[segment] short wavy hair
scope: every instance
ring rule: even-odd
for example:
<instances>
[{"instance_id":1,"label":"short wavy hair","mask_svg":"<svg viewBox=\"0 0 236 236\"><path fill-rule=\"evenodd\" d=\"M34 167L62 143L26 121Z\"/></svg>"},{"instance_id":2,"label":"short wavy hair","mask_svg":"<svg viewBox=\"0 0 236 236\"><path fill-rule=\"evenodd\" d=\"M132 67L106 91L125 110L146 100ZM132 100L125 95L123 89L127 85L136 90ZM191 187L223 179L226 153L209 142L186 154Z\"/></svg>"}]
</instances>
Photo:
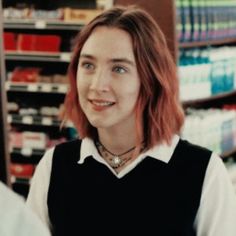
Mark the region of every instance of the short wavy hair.
<instances>
[{"instance_id":1,"label":"short wavy hair","mask_svg":"<svg viewBox=\"0 0 236 236\"><path fill-rule=\"evenodd\" d=\"M118 6L105 11L96 17L79 32L74 49L74 53L68 69L68 74L70 87L64 101L64 120L71 119L77 129L80 138L89 137L93 139L97 139L97 129L90 124L79 103L78 92L76 82L76 77L81 49L95 28L100 26L104 26L121 29L127 32L131 36L133 45L133 50L136 62L138 72L141 82L140 90L135 109L136 117L136 142L138 147L144 140L147 148L150 148L159 143L165 142L170 143L173 135L179 133L184 121L184 113L179 98L179 85L177 75L177 68L170 52L167 46L166 40L162 32L157 24L151 16L145 11L135 6L124 7Z\"/></svg>"}]
</instances>

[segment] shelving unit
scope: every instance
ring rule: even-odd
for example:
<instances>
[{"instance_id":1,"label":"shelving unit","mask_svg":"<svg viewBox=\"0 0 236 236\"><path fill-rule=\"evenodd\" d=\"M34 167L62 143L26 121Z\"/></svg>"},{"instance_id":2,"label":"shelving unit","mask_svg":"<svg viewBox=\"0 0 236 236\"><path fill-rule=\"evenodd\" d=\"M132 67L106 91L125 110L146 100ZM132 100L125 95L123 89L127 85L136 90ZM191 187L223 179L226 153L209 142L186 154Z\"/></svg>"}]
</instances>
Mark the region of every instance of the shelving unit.
<instances>
[{"instance_id":1,"label":"shelving unit","mask_svg":"<svg viewBox=\"0 0 236 236\"><path fill-rule=\"evenodd\" d=\"M64 94L67 92L68 86L65 84L59 84L53 83L55 84L47 83L26 83L20 82L22 83L12 82L6 81L5 86L6 91L10 91L25 92L46 93L57 93Z\"/></svg>"},{"instance_id":2,"label":"shelving unit","mask_svg":"<svg viewBox=\"0 0 236 236\"><path fill-rule=\"evenodd\" d=\"M221 156L224 160L225 159L229 157L230 156L234 156L236 152L236 148L234 148L230 150L222 153Z\"/></svg>"},{"instance_id":3,"label":"shelving unit","mask_svg":"<svg viewBox=\"0 0 236 236\"><path fill-rule=\"evenodd\" d=\"M204 98L191 100L183 101L183 107L186 108L190 107L201 108L208 108L213 106L216 107L221 107L226 101L230 101L230 102L234 100L236 96L236 91L230 91L232 92L228 92Z\"/></svg>"},{"instance_id":4,"label":"shelving unit","mask_svg":"<svg viewBox=\"0 0 236 236\"><path fill-rule=\"evenodd\" d=\"M236 38L226 38L224 39L218 39L206 41L189 42L181 42L179 45L180 48L183 49L200 47L215 46L228 45L232 44L232 45L236 43Z\"/></svg>"},{"instance_id":5,"label":"shelving unit","mask_svg":"<svg viewBox=\"0 0 236 236\"><path fill-rule=\"evenodd\" d=\"M8 132L7 128L6 113L6 100L7 102L4 81L5 83L5 67L4 60L2 34L3 36L3 29L2 20L0 20L0 95L1 93L0 100L0 181L2 181L8 185L10 186L10 178L9 167L10 157L8 149L8 136L7 132ZM2 7L1 9L2 4L1 0L0 1L0 18L2 15Z\"/></svg>"},{"instance_id":6,"label":"shelving unit","mask_svg":"<svg viewBox=\"0 0 236 236\"><path fill-rule=\"evenodd\" d=\"M6 51L5 58L9 61L31 61L50 62L65 62L69 63L69 62L71 58L71 53L67 52L56 53L38 52L12 52Z\"/></svg>"},{"instance_id":7,"label":"shelving unit","mask_svg":"<svg viewBox=\"0 0 236 236\"><path fill-rule=\"evenodd\" d=\"M235 22L235 14L232 10L236 10L235 2L231 1L226 1L214 6L209 4L217 4L212 1L190 1L190 7L188 11L183 9L187 6L187 1L180 1L177 0L177 6L179 7L179 11L184 11L184 15L187 11L189 15L181 18L178 11L177 13L178 18L176 22L177 24L182 23L184 18L187 25L184 32L184 26L177 28L180 41L176 43L176 47L181 51L189 52L189 50L193 50L195 54L192 59L194 61L192 65L208 63L211 65L215 62L210 60L208 61L204 60L196 62L197 54L196 56L198 50L206 50L203 54L207 51L209 52L214 49L219 49L226 46L231 47L236 45L236 37L235 30L232 26L236 27ZM211 93L214 95L208 96L203 96L202 98L194 99L188 99L183 101L183 106L185 110L192 109L200 110L199 114L196 119L200 120L204 118L203 111L206 109L223 109L225 104L232 106L236 103L236 86L230 89L222 90L222 92L215 92L214 89L217 81L212 76L215 70L219 71L219 67L211 67L210 79L211 77L211 83L215 83L211 88ZM235 157L236 153L235 143L232 147L222 151L222 153L218 153L225 160L229 157ZM221 131L228 134L223 134L221 143L225 144L224 135L226 135L229 140L229 131L227 126L226 131ZM194 36L194 30L197 29L196 33L200 35L201 31L204 31L205 38L198 37ZM219 73L217 79L226 80L225 78L229 79L230 75L226 74L220 78ZM229 125L230 121L226 120L221 124L226 126ZM195 18L199 20L200 14L204 14L209 14L206 18L201 15L200 21L195 20ZM229 60L229 58L223 58L221 64L226 65L225 60ZM225 4L225 9L221 11L216 7L221 7ZM200 67L198 72L192 70L192 74L197 73L201 74ZM199 25L205 24L203 28L199 31ZM233 136L229 143L229 147L232 144ZM187 35L187 39L183 40L185 34ZM208 10L202 10L204 6ZM234 73L234 77L236 76L236 70ZM230 15L225 16L228 12ZM189 55L184 54L187 58ZM225 112L221 113L225 116ZM226 17L229 22L226 22ZM199 74L199 78L202 79L202 78ZM216 61L221 59L217 58ZM191 22L191 16L193 19ZM228 68L224 70L226 72ZM194 115L194 112L190 114ZM201 21L203 18L203 23ZM194 21L196 25L193 24ZM236 80L234 79L234 84ZM195 13L198 12L198 15Z\"/></svg>"},{"instance_id":8,"label":"shelving unit","mask_svg":"<svg viewBox=\"0 0 236 236\"><path fill-rule=\"evenodd\" d=\"M5 18L3 27L5 32L13 34L17 40L25 35L42 36L55 35L61 38L60 50L53 52L20 48L17 41L17 50L5 50L5 58L6 72L3 72L4 76L1 82L7 93L8 109L8 114L5 118L7 122L11 127L10 135L11 141L8 150L10 153L9 162L9 166L12 173L9 177L9 182L11 182L14 190L26 197L28 192L31 177L27 171L30 164L31 171L36 166L46 150L57 143L70 139L75 138L77 134L74 128L71 124L66 124L61 129L60 110L59 105L63 103L68 87L64 80L60 82L60 78L66 76L67 68L71 58L71 49L73 46L73 40L81 29L85 23L86 18L79 21L48 20L43 18L41 19L19 19ZM35 4L35 9L39 9L50 10L63 7L82 8L94 8L95 4L95 0L85 1L74 1L72 0L65 2L42 1L42 3L32 0L31 4ZM37 76L40 76L40 80L30 81L24 81L24 71L13 76L16 68L21 68L25 69L38 68L40 72ZM17 5L16 1L9 2L4 1L3 6L7 7L12 6L9 4ZM34 145L31 141L26 138L31 136L37 140ZM14 164L20 166L13 170ZM24 170L16 175L18 169ZM56 109L59 114L54 114ZM53 114L45 114L46 110L49 113ZM6 161L3 157L1 160ZM4 103L6 108L6 100Z\"/></svg>"},{"instance_id":9,"label":"shelving unit","mask_svg":"<svg viewBox=\"0 0 236 236\"><path fill-rule=\"evenodd\" d=\"M41 30L67 30L69 31L74 30L79 31L82 29L83 25L82 23L66 22L56 21L36 20L22 19L18 20L12 19L5 19L4 22L4 28L7 29L23 29L36 30L34 29Z\"/></svg>"}]
</instances>

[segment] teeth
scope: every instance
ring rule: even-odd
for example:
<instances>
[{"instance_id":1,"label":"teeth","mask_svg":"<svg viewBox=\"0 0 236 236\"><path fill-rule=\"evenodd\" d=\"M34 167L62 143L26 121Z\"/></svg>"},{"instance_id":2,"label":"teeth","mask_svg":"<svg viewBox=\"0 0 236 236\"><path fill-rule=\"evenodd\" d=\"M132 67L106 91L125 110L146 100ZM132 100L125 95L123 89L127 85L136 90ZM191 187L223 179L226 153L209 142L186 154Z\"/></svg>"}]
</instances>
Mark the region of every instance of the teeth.
<instances>
[{"instance_id":1,"label":"teeth","mask_svg":"<svg viewBox=\"0 0 236 236\"><path fill-rule=\"evenodd\" d=\"M109 106L113 104L113 102L100 102L92 101L92 103L98 106Z\"/></svg>"}]
</instances>

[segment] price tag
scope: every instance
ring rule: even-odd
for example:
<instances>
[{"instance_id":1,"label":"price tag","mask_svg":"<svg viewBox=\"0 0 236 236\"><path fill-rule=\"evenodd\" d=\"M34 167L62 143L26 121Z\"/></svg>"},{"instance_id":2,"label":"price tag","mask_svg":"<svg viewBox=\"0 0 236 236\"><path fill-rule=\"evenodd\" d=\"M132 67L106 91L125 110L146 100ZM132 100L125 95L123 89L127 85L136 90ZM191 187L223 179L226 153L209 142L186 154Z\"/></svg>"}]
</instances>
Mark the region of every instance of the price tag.
<instances>
[{"instance_id":1,"label":"price tag","mask_svg":"<svg viewBox=\"0 0 236 236\"><path fill-rule=\"evenodd\" d=\"M70 62L71 58L71 54L69 53L61 53L60 56L60 60L66 62Z\"/></svg>"},{"instance_id":2,"label":"price tag","mask_svg":"<svg viewBox=\"0 0 236 236\"><path fill-rule=\"evenodd\" d=\"M48 117L43 117L42 120L42 124L45 125L51 126L52 124L52 119Z\"/></svg>"},{"instance_id":3,"label":"price tag","mask_svg":"<svg viewBox=\"0 0 236 236\"><path fill-rule=\"evenodd\" d=\"M35 84L30 84L29 83L28 88L27 90L33 92L38 91L38 86Z\"/></svg>"},{"instance_id":4,"label":"price tag","mask_svg":"<svg viewBox=\"0 0 236 236\"><path fill-rule=\"evenodd\" d=\"M12 175L11 174L10 179L11 183L15 183L16 181L16 177Z\"/></svg>"},{"instance_id":5,"label":"price tag","mask_svg":"<svg viewBox=\"0 0 236 236\"><path fill-rule=\"evenodd\" d=\"M10 90L10 83L9 82L5 82L5 88L7 91Z\"/></svg>"},{"instance_id":6,"label":"price tag","mask_svg":"<svg viewBox=\"0 0 236 236\"><path fill-rule=\"evenodd\" d=\"M24 156L31 156L32 154L32 149L30 148L25 147L21 149L21 154Z\"/></svg>"},{"instance_id":7,"label":"price tag","mask_svg":"<svg viewBox=\"0 0 236 236\"><path fill-rule=\"evenodd\" d=\"M32 116L24 116L22 119L22 123L25 124L33 124L33 120Z\"/></svg>"},{"instance_id":8,"label":"price tag","mask_svg":"<svg viewBox=\"0 0 236 236\"><path fill-rule=\"evenodd\" d=\"M10 144L9 147L9 152L12 153L14 149Z\"/></svg>"},{"instance_id":9,"label":"price tag","mask_svg":"<svg viewBox=\"0 0 236 236\"><path fill-rule=\"evenodd\" d=\"M7 121L8 123L12 123L12 116L10 115L7 116Z\"/></svg>"},{"instance_id":10,"label":"price tag","mask_svg":"<svg viewBox=\"0 0 236 236\"><path fill-rule=\"evenodd\" d=\"M58 92L62 93L66 93L67 91L67 85L58 85Z\"/></svg>"},{"instance_id":11,"label":"price tag","mask_svg":"<svg viewBox=\"0 0 236 236\"><path fill-rule=\"evenodd\" d=\"M38 29L45 29L46 27L46 22L43 20L37 20L35 23L35 28Z\"/></svg>"},{"instance_id":12,"label":"price tag","mask_svg":"<svg viewBox=\"0 0 236 236\"><path fill-rule=\"evenodd\" d=\"M46 92L51 92L52 91L51 84L50 84L44 83L46 84L41 84L41 91Z\"/></svg>"}]
</instances>

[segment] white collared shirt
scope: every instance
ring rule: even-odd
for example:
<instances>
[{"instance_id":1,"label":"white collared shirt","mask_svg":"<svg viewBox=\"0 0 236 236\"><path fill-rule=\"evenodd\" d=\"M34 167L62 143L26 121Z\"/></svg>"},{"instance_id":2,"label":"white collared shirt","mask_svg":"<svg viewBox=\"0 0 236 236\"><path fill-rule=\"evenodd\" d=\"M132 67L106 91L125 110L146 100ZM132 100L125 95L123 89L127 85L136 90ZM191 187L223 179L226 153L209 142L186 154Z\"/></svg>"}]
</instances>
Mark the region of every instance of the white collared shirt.
<instances>
[{"instance_id":1,"label":"white collared shirt","mask_svg":"<svg viewBox=\"0 0 236 236\"><path fill-rule=\"evenodd\" d=\"M198 236L236 236L236 196L227 171L221 158L217 155L213 153L208 165L204 181L203 186L200 204L194 224ZM34 210L46 224L50 226L47 203L47 197L50 179L52 159L54 148L50 148L45 154L37 166L35 173L32 180L29 194L27 200L27 205ZM80 160L78 156L78 164L82 165L87 157L91 156L99 162L107 166L113 174L117 176L117 178L121 178L131 171L140 162L147 156L164 162L168 164L179 140L179 137L175 134L170 145L165 144L157 145L145 152L139 155L133 162L128 165L117 174L99 154L92 140L88 138L82 139L80 154Z\"/></svg>"}]
</instances>

